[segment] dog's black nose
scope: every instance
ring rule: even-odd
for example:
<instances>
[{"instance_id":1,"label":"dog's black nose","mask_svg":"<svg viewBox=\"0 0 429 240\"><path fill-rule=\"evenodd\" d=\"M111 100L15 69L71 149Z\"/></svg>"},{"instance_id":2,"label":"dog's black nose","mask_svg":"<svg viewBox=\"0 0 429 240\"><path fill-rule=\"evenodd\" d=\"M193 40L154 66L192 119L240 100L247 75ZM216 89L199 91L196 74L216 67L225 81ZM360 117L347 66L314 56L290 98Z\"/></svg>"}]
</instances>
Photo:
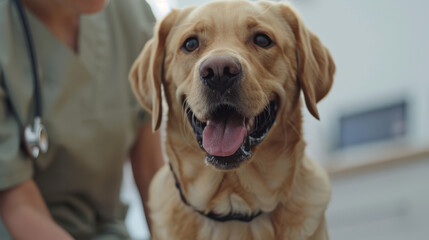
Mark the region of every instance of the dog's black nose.
<instances>
[{"instance_id":1,"label":"dog's black nose","mask_svg":"<svg viewBox=\"0 0 429 240\"><path fill-rule=\"evenodd\" d=\"M201 81L211 89L218 91L224 91L230 88L241 79L242 75L242 69L238 59L231 56L225 55L217 56L210 57L204 60L201 64L199 68L199 72Z\"/></svg>"}]
</instances>

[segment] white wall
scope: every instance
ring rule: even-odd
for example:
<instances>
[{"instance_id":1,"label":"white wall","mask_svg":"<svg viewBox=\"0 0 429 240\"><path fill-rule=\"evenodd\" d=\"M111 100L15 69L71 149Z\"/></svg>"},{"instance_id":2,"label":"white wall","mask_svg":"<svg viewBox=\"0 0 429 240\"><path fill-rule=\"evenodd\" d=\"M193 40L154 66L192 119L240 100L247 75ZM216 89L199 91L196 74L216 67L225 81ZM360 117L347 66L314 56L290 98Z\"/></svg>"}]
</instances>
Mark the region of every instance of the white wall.
<instances>
[{"instance_id":1,"label":"white wall","mask_svg":"<svg viewBox=\"0 0 429 240\"><path fill-rule=\"evenodd\" d=\"M175 7L183 8L182 7L197 5L203 4L211 1L209 0L176 0L177 7L176 5Z\"/></svg>"},{"instance_id":2,"label":"white wall","mask_svg":"<svg viewBox=\"0 0 429 240\"><path fill-rule=\"evenodd\" d=\"M322 122L318 123L307 115L306 120L306 137L309 143L309 151L315 155L326 155L326 146L319 147L320 143L329 143L332 136L332 124L336 124L340 114L346 113L378 106L404 97L409 100L411 109L411 131L412 138L408 143L415 146L427 145L429 134L424 121L429 118L429 97L427 93L429 89L429 79L426 73L429 60L429 49L426 45L429 41L429 29L426 25L429 21L429 16L426 11L429 7L429 2L422 0L407 1L391 0L365 0L355 1L333 0L297 0L293 3L299 11L308 27L319 36L324 44L330 49L337 66L337 71L333 88L329 95L319 105L319 110Z\"/></svg>"}]
</instances>

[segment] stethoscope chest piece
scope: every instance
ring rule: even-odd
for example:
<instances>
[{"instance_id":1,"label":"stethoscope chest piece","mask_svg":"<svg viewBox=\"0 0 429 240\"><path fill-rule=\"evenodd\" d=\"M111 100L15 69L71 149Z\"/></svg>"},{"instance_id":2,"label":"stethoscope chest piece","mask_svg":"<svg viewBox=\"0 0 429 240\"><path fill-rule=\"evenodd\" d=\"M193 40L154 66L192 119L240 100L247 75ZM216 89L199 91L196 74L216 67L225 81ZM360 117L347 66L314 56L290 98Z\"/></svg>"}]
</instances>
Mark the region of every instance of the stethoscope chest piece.
<instances>
[{"instance_id":1,"label":"stethoscope chest piece","mask_svg":"<svg viewBox=\"0 0 429 240\"><path fill-rule=\"evenodd\" d=\"M24 144L27 151L29 155L33 157L36 160L40 153L46 153L48 150L48 137L47 132L39 117L34 118L34 125L32 126L27 126L24 131Z\"/></svg>"}]
</instances>

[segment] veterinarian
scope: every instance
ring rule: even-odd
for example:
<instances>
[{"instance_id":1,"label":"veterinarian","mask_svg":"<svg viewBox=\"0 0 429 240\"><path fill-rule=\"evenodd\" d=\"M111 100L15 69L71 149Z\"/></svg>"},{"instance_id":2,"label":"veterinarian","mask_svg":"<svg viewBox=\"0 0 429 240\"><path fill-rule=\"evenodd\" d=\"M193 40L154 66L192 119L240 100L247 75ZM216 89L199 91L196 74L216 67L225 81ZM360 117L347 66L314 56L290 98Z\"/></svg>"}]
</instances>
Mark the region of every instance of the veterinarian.
<instances>
[{"instance_id":1,"label":"veterinarian","mask_svg":"<svg viewBox=\"0 0 429 240\"><path fill-rule=\"evenodd\" d=\"M127 208L119 199L123 162L129 157L132 163L136 181L143 200L147 200L147 188L153 174L162 163L159 141L159 135L152 133L147 114L143 114L132 93L128 79L129 68L146 41L150 38L155 20L149 7L145 1L65 0L0 0L0 214L0 239L129 239L124 223Z\"/></svg>"}]
</instances>

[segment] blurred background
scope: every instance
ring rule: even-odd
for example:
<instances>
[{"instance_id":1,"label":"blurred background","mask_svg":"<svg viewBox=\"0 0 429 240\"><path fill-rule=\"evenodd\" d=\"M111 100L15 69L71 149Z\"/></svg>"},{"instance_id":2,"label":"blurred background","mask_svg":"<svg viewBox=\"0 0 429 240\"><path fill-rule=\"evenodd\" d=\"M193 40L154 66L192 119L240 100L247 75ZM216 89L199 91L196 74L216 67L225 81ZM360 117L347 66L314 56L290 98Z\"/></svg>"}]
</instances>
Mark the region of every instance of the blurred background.
<instances>
[{"instance_id":1,"label":"blurred background","mask_svg":"<svg viewBox=\"0 0 429 240\"><path fill-rule=\"evenodd\" d=\"M327 212L328 225L331 239L336 240L425 240L429 238L429 78L427 74L429 67L429 26L429 1L421 0L404 1L396 0L365 0L355 1L333 0L292 0L291 2L301 15L308 28L316 34L329 49L336 63L337 70L332 91L318 105L321 121L316 120L303 108L305 138L308 144L307 154L324 166L329 172L333 187L332 199ZM145 239L150 237L145 225L138 194L134 187L130 167L126 165L124 186L122 194L123 200L131 205L127 218L127 224L134 239ZM181 0L151 0L150 4L159 19L172 9L199 4L209 1Z\"/></svg>"}]
</instances>

